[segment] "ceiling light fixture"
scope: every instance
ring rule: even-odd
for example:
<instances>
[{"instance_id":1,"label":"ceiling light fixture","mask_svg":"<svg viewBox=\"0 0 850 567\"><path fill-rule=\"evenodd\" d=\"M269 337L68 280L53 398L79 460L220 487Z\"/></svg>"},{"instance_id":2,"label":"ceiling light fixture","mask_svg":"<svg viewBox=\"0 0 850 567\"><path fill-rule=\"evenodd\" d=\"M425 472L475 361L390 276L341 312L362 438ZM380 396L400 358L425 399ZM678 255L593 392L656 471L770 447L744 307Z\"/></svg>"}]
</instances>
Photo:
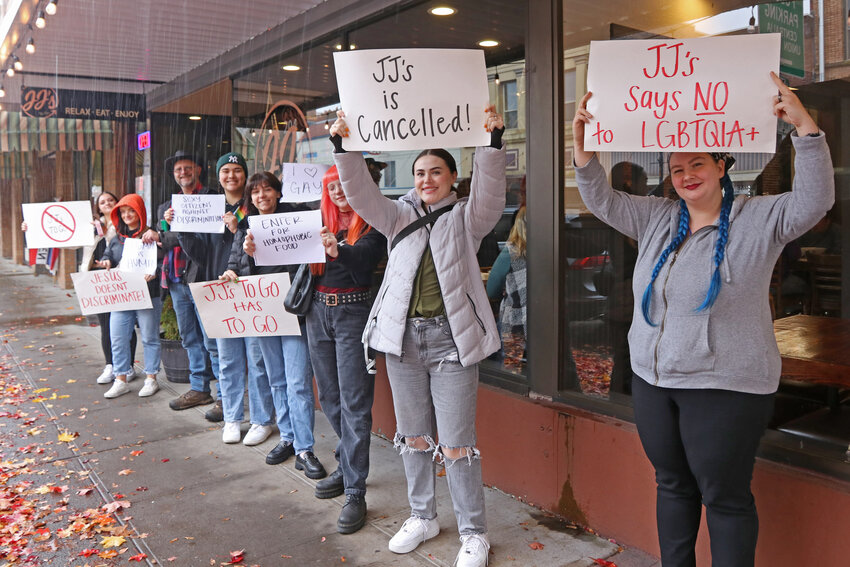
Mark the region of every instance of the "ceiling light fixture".
<instances>
[{"instance_id":1,"label":"ceiling light fixture","mask_svg":"<svg viewBox=\"0 0 850 567\"><path fill-rule=\"evenodd\" d=\"M46 25L46 21L44 16L44 12L40 10L37 14L35 21L35 26L40 29L44 29Z\"/></svg>"},{"instance_id":2,"label":"ceiling light fixture","mask_svg":"<svg viewBox=\"0 0 850 567\"><path fill-rule=\"evenodd\" d=\"M751 7L751 16L749 20L747 29L747 33L755 33L755 29L756 21L754 14L754 7Z\"/></svg>"},{"instance_id":3,"label":"ceiling light fixture","mask_svg":"<svg viewBox=\"0 0 850 567\"><path fill-rule=\"evenodd\" d=\"M50 0L50 1L45 7L45 12L49 15L55 15L57 10L57 4L58 0Z\"/></svg>"},{"instance_id":4,"label":"ceiling light fixture","mask_svg":"<svg viewBox=\"0 0 850 567\"><path fill-rule=\"evenodd\" d=\"M12 67L10 67L6 69L6 75L11 78L12 77L14 77L15 73L15 69Z\"/></svg>"},{"instance_id":5,"label":"ceiling light fixture","mask_svg":"<svg viewBox=\"0 0 850 567\"><path fill-rule=\"evenodd\" d=\"M324 126L324 129L327 130L329 130L330 126L329 127L329 123L326 119Z\"/></svg>"},{"instance_id":6,"label":"ceiling light fixture","mask_svg":"<svg viewBox=\"0 0 850 567\"><path fill-rule=\"evenodd\" d=\"M188 118L189 120L198 121L202 119L202 117L198 115L190 115Z\"/></svg>"},{"instance_id":7,"label":"ceiling light fixture","mask_svg":"<svg viewBox=\"0 0 850 567\"><path fill-rule=\"evenodd\" d=\"M452 15L456 13L455 9L448 6L436 6L428 10L429 13L436 16L447 16Z\"/></svg>"},{"instance_id":8,"label":"ceiling light fixture","mask_svg":"<svg viewBox=\"0 0 850 567\"><path fill-rule=\"evenodd\" d=\"M23 69L23 64L21 60L15 55L13 54L11 57L12 63L13 61L13 66L15 71L22 71Z\"/></svg>"},{"instance_id":9,"label":"ceiling light fixture","mask_svg":"<svg viewBox=\"0 0 850 567\"><path fill-rule=\"evenodd\" d=\"M477 44L482 47L494 47L499 45L499 42L495 40L488 39L477 42L479 43Z\"/></svg>"},{"instance_id":10,"label":"ceiling light fixture","mask_svg":"<svg viewBox=\"0 0 850 567\"><path fill-rule=\"evenodd\" d=\"M34 54L36 50L36 49L33 37L29 38L26 44L25 49L26 53L30 54Z\"/></svg>"},{"instance_id":11,"label":"ceiling light fixture","mask_svg":"<svg viewBox=\"0 0 850 567\"><path fill-rule=\"evenodd\" d=\"M494 79L494 83L498 86L500 83L500 79L498 71L498 66L496 66L495 74Z\"/></svg>"},{"instance_id":12,"label":"ceiling light fixture","mask_svg":"<svg viewBox=\"0 0 850 567\"><path fill-rule=\"evenodd\" d=\"M282 69L286 71L297 71L301 69L302 68L298 65L292 64L282 65Z\"/></svg>"}]
</instances>

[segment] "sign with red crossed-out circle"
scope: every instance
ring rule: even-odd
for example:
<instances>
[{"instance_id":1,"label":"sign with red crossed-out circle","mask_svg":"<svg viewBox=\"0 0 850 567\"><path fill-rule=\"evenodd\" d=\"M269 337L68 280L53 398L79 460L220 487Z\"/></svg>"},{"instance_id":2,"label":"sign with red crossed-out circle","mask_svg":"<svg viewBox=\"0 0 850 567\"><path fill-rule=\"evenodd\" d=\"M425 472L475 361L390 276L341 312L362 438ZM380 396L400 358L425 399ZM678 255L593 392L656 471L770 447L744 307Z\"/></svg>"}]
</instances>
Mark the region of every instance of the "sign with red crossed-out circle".
<instances>
[{"instance_id":1,"label":"sign with red crossed-out circle","mask_svg":"<svg viewBox=\"0 0 850 567\"><path fill-rule=\"evenodd\" d=\"M30 203L22 204L23 218L26 228L26 244L28 248L69 248L85 246L94 244L94 228L92 224L92 209L88 201L70 201L72 202Z\"/></svg>"}]
</instances>

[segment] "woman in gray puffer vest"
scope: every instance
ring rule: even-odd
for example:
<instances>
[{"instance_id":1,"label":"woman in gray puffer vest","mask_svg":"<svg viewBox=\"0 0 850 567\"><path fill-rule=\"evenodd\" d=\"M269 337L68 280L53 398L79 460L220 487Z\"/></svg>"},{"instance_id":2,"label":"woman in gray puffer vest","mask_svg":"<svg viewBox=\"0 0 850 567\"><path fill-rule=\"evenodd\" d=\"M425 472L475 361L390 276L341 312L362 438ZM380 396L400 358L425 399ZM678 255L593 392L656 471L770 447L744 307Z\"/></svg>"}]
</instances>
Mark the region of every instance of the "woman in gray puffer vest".
<instances>
[{"instance_id":1,"label":"woman in gray puffer vest","mask_svg":"<svg viewBox=\"0 0 850 567\"><path fill-rule=\"evenodd\" d=\"M387 371L392 391L397 423L395 443L404 461L411 515L389 542L390 551L405 554L439 533L435 492L435 458L444 463L462 545L455 564L461 567L486 566L488 549L480 455L476 446L475 421L478 381L478 362L499 349L500 341L481 277L476 255L479 245L499 220L505 205L505 152L501 142L504 123L492 106L486 109L485 127L491 134L491 146L476 148L470 197L459 200L452 188L458 173L454 158L446 150L424 150L413 163L414 189L395 202L381 195L360 152L344 153L341 139L348 134L342 111L331 129L334 156L346 198L353 209L392 243L400 231L419 218L449 206L446 213L391 245L385 275L363 335L364 344L386 354Z\"/></svg>"},{"instance_id":2,"label":"woman in gray puffer vest","mask_svg":"<svg viewBox=\"0 0 850 567\"><path fill-rule=\"evenodd\" d=\"M590 92L583 98L574 119L576 179L585 204L595 215L638 243L639 250L633 278L635 309L629 339L632 367L635 374L632 387L635 420L643 447L657 474L657 521L662 564L666 567L693 566L702 505L706 508L713 566L753 567L759 523L750 487L756 451L773 410L773 397L780 379L780 358L773 331L767 292L772 270L784 246L807 231L830 209L834 201L833 168L824 135L791 90L771 73L780 95L775 98L773 113L797 129L791 136L796 151L794 191L778 195L736 198L727 170L733 161L729 154L673 153L669 161L671 179L680 201L638 196L612 190L595 155L584 150L584 130L593 117L585 109Z\"/></svg>"}]
</instances>

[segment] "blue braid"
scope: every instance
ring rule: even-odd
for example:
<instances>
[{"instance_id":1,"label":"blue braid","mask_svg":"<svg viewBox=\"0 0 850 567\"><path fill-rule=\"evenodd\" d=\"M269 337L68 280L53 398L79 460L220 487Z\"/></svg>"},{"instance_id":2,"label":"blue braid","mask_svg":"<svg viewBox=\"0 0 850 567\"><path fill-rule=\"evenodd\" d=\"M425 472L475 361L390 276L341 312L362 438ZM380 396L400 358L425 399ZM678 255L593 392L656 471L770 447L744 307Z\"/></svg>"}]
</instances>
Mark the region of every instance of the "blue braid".
<instances>
[{"instance_id":1,"label":"blue braid","mask_svg":"<svg viewBox=\"0 0 850 567\"><path fill-rule=\"evenodd\" d=\"M734 199L734 188L727 172L721 180L721 184L723 188L723 195L721 211L718 226L718 234L715 247L714 258L715 269L712 276L710 285L704 302L695 310L699 311L707 309L713 305L719 293L721 286L720 266L725 255L725 250L728 239L729 223L729 218L731 209Z\"/></svg>"},{"instance_id":2,"label":"blue braid","mask_svg":"<svg viewBox=\"0 0 850 567\"><path fill-rule=\"evenodd\" d=\"M641 304L643 316L646 322L651 326L658 326L651 321L649 314L649 310L652 294L653 285L669 255L680 246L687 236L689 228L689 213L685 201L680 199L680 211L678 227L676 235L668 246L661 254L657 263L653 269L650 282L644 292Z\"/></svg>"}]
</instances>

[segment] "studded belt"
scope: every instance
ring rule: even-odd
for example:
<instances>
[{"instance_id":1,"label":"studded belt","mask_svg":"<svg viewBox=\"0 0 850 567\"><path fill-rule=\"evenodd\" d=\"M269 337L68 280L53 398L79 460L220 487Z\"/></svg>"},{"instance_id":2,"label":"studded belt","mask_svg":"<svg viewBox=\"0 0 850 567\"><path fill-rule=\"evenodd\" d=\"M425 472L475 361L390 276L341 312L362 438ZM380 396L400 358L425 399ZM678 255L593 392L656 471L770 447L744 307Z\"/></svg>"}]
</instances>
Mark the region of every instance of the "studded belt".
<instances>
[{"instance_id":1,"label":"studded belt","mask_svg":"<svg viewBox=\"0 0 850 567\"><path fill-rule=\"evenodd\" d=\"M344 304L349 304L371 300L371 292L367 290L367 291L344 293L325 293L317 291L312 292L314 300L321 302L328 306L334 306Z\"/></svg>"}]
</instances>

